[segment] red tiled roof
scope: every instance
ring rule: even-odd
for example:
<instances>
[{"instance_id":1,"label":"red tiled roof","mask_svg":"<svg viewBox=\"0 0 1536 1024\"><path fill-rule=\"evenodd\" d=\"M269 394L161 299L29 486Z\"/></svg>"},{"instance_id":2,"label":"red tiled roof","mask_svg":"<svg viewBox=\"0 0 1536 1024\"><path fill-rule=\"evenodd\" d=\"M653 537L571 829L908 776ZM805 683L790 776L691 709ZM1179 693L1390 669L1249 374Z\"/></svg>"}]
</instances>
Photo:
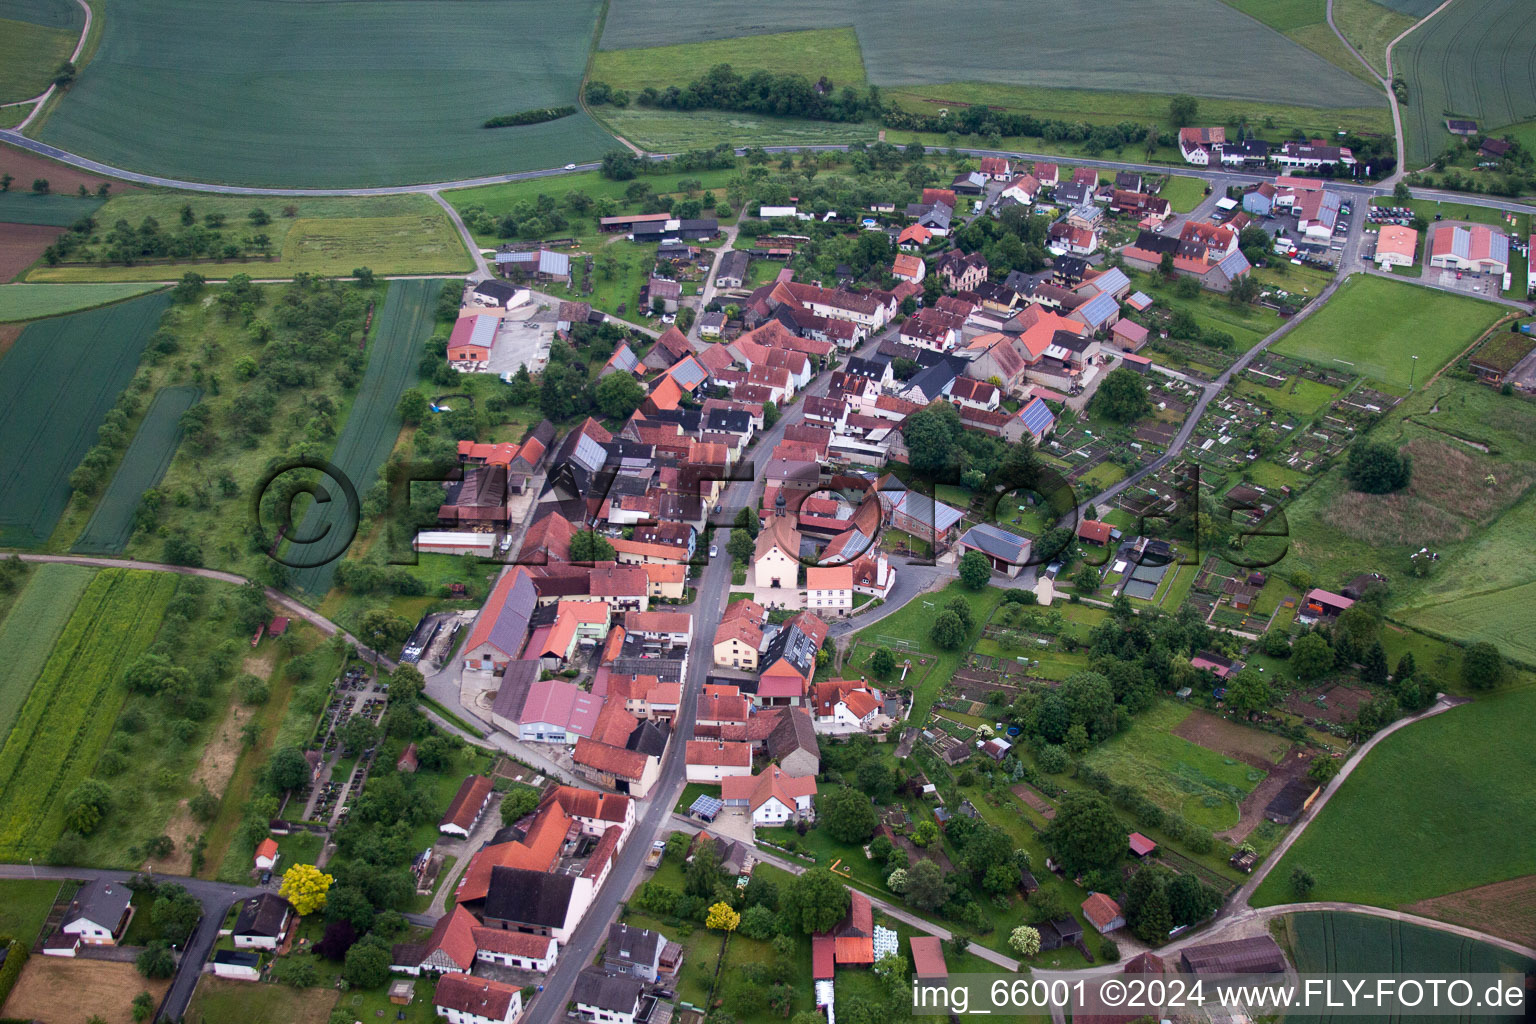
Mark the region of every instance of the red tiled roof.
<instances>
[{"instance_id":1,"label":"red tiled roof","mask_svg":"<svg viewBox=\"0 0 1536 1024\"><path fill-rule=\"evenodd\" d=\"M466 830L471 827L492 790L492 780L486 776L472 775L465 779L440 822L440 826L455 825Z\"/></svg>"},{"instance_id":2,"label":"red tiled roof","mask_svg":"<svg viewBox=\"0 0 1536 1024\"><path fill-rule=\"evenodd\" d=\"M1118 903L1105 894L1096 892L1089 895L1082 903L1082 909L1085 916L1096 926L1101 930L1107 928L1115 919L1124 916Z\"/></svg>"},{"instance_id":3,"label":"red tiled roof","mask_svg":"<svg viewBox=\"0 0 1536 1024\"><path fill-rule=\"evenodd\" d=\"M477 948L485 951L524 957L541 959L548 955L550 942L555 941L550 937L486 927L475 927L472 932Z\"/></svg>"},{"instance_id":4,"label":"red tiled roof","mask_svg":"<svg viewBox=\"0 0 1536 1024\"><path fill-rule=\"evenodd\" d=\"M733 743L714 741L688 741L686 745L686 764L701 766L738 767L751 766L751 747L745 743Z\"/></svg>"},{"instance_id":5,"label":"red tiled roof","mask_svg":"<svg viewBox=\"0 0 1536 1024\"><path fill-rule=\"evenodd\" d=\"M505 1020L510 1014L514 1000L520 1000L519 988L483 978L446 974L438 981L433 999L434 1006L457 1011L480 1019Z\"/></svg>"},{"instance_id":6,"label":"red tiled roof","mask_svg":"<svg viewBox=\"0 0 1536 1024\"><path fill-rule=\"evenodd\" d=\"M915 977L924 979L939 978L947 978L947 967L943 955L941 941L938 937L929 935L911 936L910 941L912 956L913 973Z\"/></svg>"},{"instance_id":7,"label":"red tiled roof","mask_svg":"<svg viewBox=\"0 0 1536 1024\"><path fill-rule=\"evenodd\" d=\"M473 931L478 922L468 910L456 905L453 910L439 920L424 946L423 957L440 950L459 966L467 970L475 963L476 947Z\"/></svg>"},{"instance_id":8,"label":"red tiled roof","mask_svg":"<svg viewBox=\"0 0 1536 1024\"><path fill-rule=\"evenodd\" d=\"M1157 848L1157 844L1147 837L1138 832L1134 832L1129 835L1129 847L1131 852L1139 856L1144 856Z\"/></svg>"},{"instance_id":9,"label":"red tiled roof","mask_svg":"<svg viewBox=\"0 0 1536 1024\"><path fill-rule=\"evenodd\" d=\"M1094 520L1082 520L1079 525L1077 535L1081 538L1102 544L1106 543L1110 540L1113 527L1110 524Z\"/></svg>"},{"instance_id":10,"label":"red tiled roof","mask_svg":"<svg viewBox=\"0 0 1536 1024\"><path fill-rule=\"evenodd\" d=\"M813 980L830 980L834 978L835 968L835 940L829 935L815 935L813 939L812 951L813 957Z\"/></svg>"}]
</instances>

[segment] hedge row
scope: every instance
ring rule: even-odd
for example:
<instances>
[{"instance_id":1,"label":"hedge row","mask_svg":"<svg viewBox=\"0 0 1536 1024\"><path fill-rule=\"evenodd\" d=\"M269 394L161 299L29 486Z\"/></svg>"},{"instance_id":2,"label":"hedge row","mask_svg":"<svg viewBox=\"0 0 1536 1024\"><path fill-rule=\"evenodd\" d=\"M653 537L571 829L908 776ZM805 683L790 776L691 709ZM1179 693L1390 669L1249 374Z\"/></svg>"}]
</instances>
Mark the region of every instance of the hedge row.
<instances>
[{"instance_id":1,"label":"hedge row","mask_svg":"<svg viewBox=\"0 0 1536 1024\"><path fill-rule=\"evenodd\" d=\"M3 965L0 965L0 1005L4 1004L15 984L30 954L29 948L17 940L10 939L7 956ZM0 1020L0 1024L9 1024L8 1020Z\"/></svg>"},{"instance_id":2,"label":"hedge row","mask_svg":"<svg viewBox=\"0 0 1536 1024\"><path fill-rule=\"evenodd\" d=\"M524 111L514 114L497 116L489 119L483 123L482 127L487 129L494 128L535 124L556 120L576 113L576 107L571 105L557 107L539 108Z\"/></svg>"}]
</instances>

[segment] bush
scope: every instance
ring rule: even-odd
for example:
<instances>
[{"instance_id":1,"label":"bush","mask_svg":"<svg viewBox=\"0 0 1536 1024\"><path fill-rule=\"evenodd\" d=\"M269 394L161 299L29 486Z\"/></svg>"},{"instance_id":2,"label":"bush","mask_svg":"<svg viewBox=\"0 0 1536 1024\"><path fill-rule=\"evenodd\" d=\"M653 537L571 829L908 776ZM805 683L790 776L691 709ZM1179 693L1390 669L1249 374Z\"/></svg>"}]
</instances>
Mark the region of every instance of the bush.
<instances>
[{"instance_id":1,"label":"bush","mask_svg":"<svg viewBox=\"0 0 1536 1024\"><path fill-rule=\"evenodd\" d=\"M0 1005L3 1005L15 984L30 954L29 949L22 943L14 939L8 939L8 951L4 964L0 966Z\"/></svg>"},{"instance_id":2,"label":"bush","mask_svg":"<svg viewBox=\"0 0 1536 1024\"><path fill-rule=\"evenodd\" d=\"M1117 944L1112 940L1108 938L1103 938L1099 945L1099 950L1100 958L1106 962L1115 962L1119 960L1120 956L1120 952Z\"/></svg>"}]
</instances>

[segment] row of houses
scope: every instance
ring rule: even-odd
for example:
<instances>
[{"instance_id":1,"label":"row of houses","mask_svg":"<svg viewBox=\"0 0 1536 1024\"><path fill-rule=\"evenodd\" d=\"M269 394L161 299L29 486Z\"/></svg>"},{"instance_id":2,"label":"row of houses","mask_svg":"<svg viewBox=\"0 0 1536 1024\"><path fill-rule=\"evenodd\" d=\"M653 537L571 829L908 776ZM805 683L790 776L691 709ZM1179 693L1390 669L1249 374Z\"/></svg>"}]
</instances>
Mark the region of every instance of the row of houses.
<instances>
[{"instance_id":1,"label":"row of houses","mask_svg":"<svg viewBox=\"0 0 1536 1024\"><path fill-rule=\"evenodd\" d=\"M1272 164L1286 170L1314 170L1325 165L1341 165L1352 168L1357 162L1350 148L1330 145L1321 140L1289 141L1278 147L1259 139L1227 140L1225 127L1181 127L1178 138L1180 153L1187 163L1197 166L1223 166L1235 168L1260 168Z\"/></svg>"}]
</instances>

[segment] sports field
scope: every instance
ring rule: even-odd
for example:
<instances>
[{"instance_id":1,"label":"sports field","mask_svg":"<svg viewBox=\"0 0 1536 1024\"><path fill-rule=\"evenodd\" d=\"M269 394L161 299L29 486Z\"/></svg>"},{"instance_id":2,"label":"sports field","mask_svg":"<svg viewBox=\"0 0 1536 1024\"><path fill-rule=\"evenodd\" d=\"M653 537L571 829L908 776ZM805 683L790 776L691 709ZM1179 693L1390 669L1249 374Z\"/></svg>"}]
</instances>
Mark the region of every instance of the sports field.
<instances>
[{"instance_id":1,"label":"sports field","mask_svg":"<svg viewBox=\"0 0 1536 1024\"><path fill-rule=\"evenodd\" d=\"M1267 773L1172 733L1190 715L1190 708L1171 702L1160 702L1135 719L1132 728L1091 750L1084 758L1086 763L1110 776L1117 783L1133 786L1159 806L1179 814L1195 824L1216 830L1237 824L1239 817L1238 803L1264 778Z\"/></svg>"},{"instance_id":2,"label":"sports field","mask_svg":"<svg viewBox=\"0 0 1536 1024\"><path fill-rule=\"evenodd\" d=\"M1536 770L1536 745L1530 744L1529 725L1536 713L1536 691L1528 688L1489 695L1413 724L1384 739L1355 770L1256 891L1253 905L1269 905L1293 901L1288 879L1294 867L1306 869L1317 881L1310 898L1393 907L1534 872L1530 836L1536 833L1536 802L1529 800L1529 782Z\"/></svg>"},{"instance_id":3,"label":"sports field","mask_svg":"<svg viewBox=\"0 0 1536 1024\"><path fill-rule=\"evenodd\" d=\"M381 275L463 272L473 267L449 216L429 197L421 195L291 198L200 195L165 191L138 191L113 198L94 215L103 229L123 219L136 226L152 217L168 235L181 230L184 207L201 226L211 216L224 218L224 237L237 240L258 230L270 236L275 258L194 263L189 268L213 279L243 272L255 277L281 277L303 272L343 277L362 265ZM83 264L103 257L105 245L92 245L70 258L83 260L81 264L39 265L27 277L34 282L167 280L181 276L182 265L139 262L132 266ZM264 213L271 221L257 229L250 218L253 211Z\"/></svg>"},{"instance_id":4,"label":"sports field","mask_svg":"<svg viewBox=\"0 0 1536 1024\"><path fill-rule=\"evenodd\" d=\"M158 485L171 461L181 440L180 416L201 396L202 389L192 384L163 389L157 393L85 528L71 549L77 553L97 555L116 554L122 551L134 529L134 514L144 493Z\"/></svg>"},{"instance_id":5,"label":"sports field","mask_svg":"<svg viewBox=\"0 0 1536 1024\"><path fill-rule=\"evenodd\" d=\"M73 0L0 0L0 103L32 98L46 90L60 64L70 58L84 24L84 10Z\"/></svg>"},{"instance_id":6,"label":"sports field","mask_svg":"<svg viewBox=\"0 0 1536 1024\"><path fill-rule=\"evenodd\" d=\"M374 330L366 369L330 460L353 484L360 496L370 489L397 439L402 425L396 409L402 393L417 379L417 370L423 347L434 328L434 308L443 283L439 280L393 281ZM343 554L352 534L347 502L338 496L326 505L312 505L297 526L296 536L324 538L313 544L289 544L288 554L310 562L330 557L324 565L293 571L292 586L318 601L330 588L335 570L335 560Z\"/></svg>"},{"instance_id":7,"label":"sports field","mask_svg":"<svg viewBox=\"0 0 1536 1024\"><path fill-rule=\"evenodd\" d=\"M111 569L100 571L90 583L31 690L0 753L0 855L9 860L44 856L63 831L67 794L90 774L112 730L125 694L118 681L123 668L151 644L176 585L173 574Z\"/></svg>"},{"instance_id":8,"label":"sports field","mask_svg":"<svg viewBox=\"0 0 1536 1024\"><path fill-rule=\"evenodd\" d=\"M1480 300L1366 275L1356 275L1345 281L1324 307L1273 346L1275 353L1300 357L1331 369L1350 371L1373 378L1395 392L1406 391L1413 376L1420 384L1465 348L1503 313L1500 307ZM1413 364L1418 355L1416 374Z\"/></svg>"},{"instance_id":9,"label":"sports field","mask_svg":"<svg viewBox=\"0 0 1536 1024\"><path fill-rule=\"evenodd\" d=\"M97 284L57 285L17 283L0 285L0 322L19 322L54 316L94 308L137 296L159 288L159 284Z\"/></svg>"},{"instance_id":10,"label":"sports field","mask_svg":"<svg viewBox=\"0 0 1536 1024\"><path fill-rule=\"evenodd\" d=\"M1458 0L1403 40L1394 50L1394 70L1408 81L1409 103L1403 110L1406 156L1410 170L1425 166L1454 139L1445 129L1446 116L1473 118L1485 132L1536 117L1536 62L1530 58L1536 47L1536 6L1525 0Z\"/></svg>"},{"instance_id":11,"label":"sports field","mask_svg":"<svg viewBox=\"0 0 1536 1024\"><path fill-rule=\"evenodd\" d=\"M69 476L96 439L96 429L133 375L147 341L169 302L169 294L159 293L96 310L41 321L27 326L0 364L0 492L7 496L0 508L0 545L36 547L47 540L70 498Z\"/></svg>"},{"instance_id":12,"label":"sports field","mask_svg":"<svg viewBox=\"0 0 1536 1024\"><path fill-rule=\"evenodd\" d=\"M709 0L629 0L609 10L600 44L601 50L621 50L853 25L857 33L869 82L882 85L975 81L1133 92L1180 93L1328 107L1364 106L1376 103L1380 93L1339 67L1217 0L1172 0L1154 7L1131 0L1098 0L1076 5L1032 5L1027 16L986 0L956 0L937 18L927 0L876 3L871 0L789 0L726 17ZM1168 54L1187 44L1189 25L1200 25L1202 57L1196 61L1169 60Z\"/></svg>"},{"instance_id":13,"label":"sports field","mask_svg":"<svg viewBox=\"0 0 1536 1024\"><path fill-rule=\"evenodd\" d=\"M600 156L613 142L584 114L532 126L486 130L479 127L487 118L527 109L574 103L596 25L598 0L382 0L378 3L257 1L239 4L211 4L194 0L140 0L112 9L97 54L35 135L44 141L118 166L196 180L279 186L381 185L444 180L553 166Z\"/></svg>"},{"instance_id":14,"label":"sports field","mask_svg":"<svg viewBox=\"0 0 1536 1024\"><path fill-rule=\"evenodd\" d=\"M87 567L58 564L46 564L36 568L8 614L0 624L0 664L6 667L0 677L0 745L4 742L35 681L80 597L97 571Z\"/></svg>"}]
</instances>

